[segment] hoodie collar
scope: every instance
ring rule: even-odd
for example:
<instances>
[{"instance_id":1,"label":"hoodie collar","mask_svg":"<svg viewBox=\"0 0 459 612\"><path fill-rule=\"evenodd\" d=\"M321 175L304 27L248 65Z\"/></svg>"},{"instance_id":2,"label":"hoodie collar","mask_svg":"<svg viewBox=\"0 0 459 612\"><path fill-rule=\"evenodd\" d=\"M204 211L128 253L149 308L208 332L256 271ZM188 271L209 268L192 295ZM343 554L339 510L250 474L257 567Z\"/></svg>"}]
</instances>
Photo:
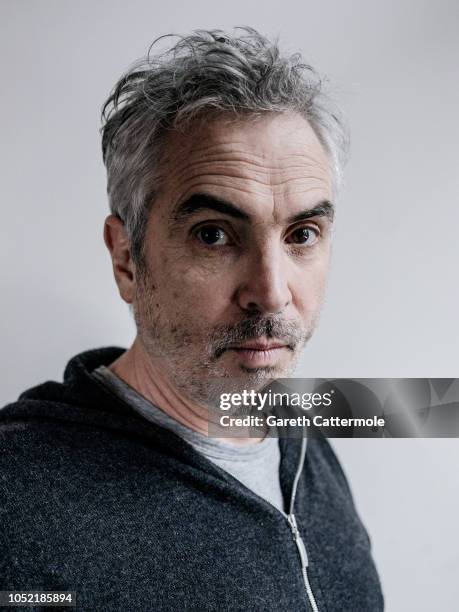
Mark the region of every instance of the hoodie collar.
<instances>
[{"instance_id":1,"label":"hoodie collar","mask_svg":"<svg viewBox=\"0 0 459 612\"><path fill-rule=\"evenodd\" d=\"M48 419L85 424L117 431L122 430L125 435L136 435L149 439L164 452L206 471L216 470L221 478L223 470L213 464L175 433L145 419L127 403L110 392L92 373L96 369L102 365L108 366L126 351L122 347L111 346L89 350L78 354L69 361L65 369L63 383L49 381L23 392L16 403L5 407L0 413L0 420L7 419ZM281 488L285 500L290 500L295 476L298 469L301 452L301 439L280 437L279 441L281 454L280 473Z\"/></svg>"}]
</instances>

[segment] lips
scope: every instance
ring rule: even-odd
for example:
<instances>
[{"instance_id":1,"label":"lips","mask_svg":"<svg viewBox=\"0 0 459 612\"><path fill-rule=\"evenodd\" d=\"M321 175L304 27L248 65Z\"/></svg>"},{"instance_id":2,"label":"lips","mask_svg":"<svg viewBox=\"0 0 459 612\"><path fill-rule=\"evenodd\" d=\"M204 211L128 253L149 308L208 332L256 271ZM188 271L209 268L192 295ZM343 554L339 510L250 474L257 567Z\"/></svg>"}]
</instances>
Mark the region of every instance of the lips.
<instances>
[{"instance_id":1,"label":"lips","mask_svg":"<svg viewBox=\"0 0 459 612\"><path fill-rule=\"evenodd\" d=\"M270 367L277 363L282 356L285 349L290 347L283 342L277 340L260 339L247 341L229 346L226 350L236 356L240 364L253 368L260 367Z\"/></svg>"},{"instance_id":2,"label":"lips","mask_svg":"<svg viewBox=\"0 0 459 612\"><path fill-rule=\"evenodd\" d=\"M279 342L275 342L269 343L252 341L251 342L235 345L230 346L229 349L233 350L244 351L268 351L274 349L283 348L287 346L286 344Z\"/></svg>"}]
</instances>

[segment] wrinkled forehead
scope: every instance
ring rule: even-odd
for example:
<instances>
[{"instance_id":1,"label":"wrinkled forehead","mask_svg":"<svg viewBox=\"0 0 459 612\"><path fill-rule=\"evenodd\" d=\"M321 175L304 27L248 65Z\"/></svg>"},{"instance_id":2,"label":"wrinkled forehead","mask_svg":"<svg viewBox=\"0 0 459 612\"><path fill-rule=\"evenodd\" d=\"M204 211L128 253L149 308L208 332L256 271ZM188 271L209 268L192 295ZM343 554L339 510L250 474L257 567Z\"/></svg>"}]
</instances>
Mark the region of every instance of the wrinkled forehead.
<instances>
[{"instance_id":1,"label":"wrinkled forehead","mask_svg":"<svg viewBox=\"0 0 459 612\"><path fill-rule=\"evenodd\" d=\"M214 188L256 195L271 195L275 192L320 191L320 197L331 197L332 183L329 160L323 147L309 123L300 115L291 113L284 114L277 113L236 119L232 117L215 117L206 123L202 121L184 131L170 132L164 140L161 170L163 188L167 189L172 200L179 198L194 189Z\"/></svg>"}]
</instances>

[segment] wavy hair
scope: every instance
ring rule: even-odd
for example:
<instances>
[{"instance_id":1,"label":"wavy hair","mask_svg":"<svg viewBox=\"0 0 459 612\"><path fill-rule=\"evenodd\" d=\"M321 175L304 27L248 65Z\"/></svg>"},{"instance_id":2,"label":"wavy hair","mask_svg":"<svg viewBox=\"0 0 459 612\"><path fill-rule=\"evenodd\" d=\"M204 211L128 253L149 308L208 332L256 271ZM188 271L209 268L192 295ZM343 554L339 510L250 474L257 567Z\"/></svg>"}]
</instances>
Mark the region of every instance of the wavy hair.
<instances>
[{"instance_id":1,"label":"wavy hair","mask_svg":"<svg viewBox=\"0 0 459 612\"><path fill-rule=\"evenodd\" d=\"M301 54L283 55L276 41L271 41L250 27L236 28L232 35L220 30L198 30L187 36L179 37L168 35L155 40L145 58L137 62L116 84L102 109L102 151L107 173L107 189L111 212L123 220L129 238L134 262L141 269L144 264L143 243L146 223L159 186L159 168L164 137L169 130L183 130L199 117L229 113L236 117L256 117L265 113L295 111L308 121L328 155L335 194L338 190L348 149L348 136L340 114L323 91L322 80L311 66L303 62ZM159 42L172 37L176 43L164 52L152 54Z\"/></svg>"}]
</instances>

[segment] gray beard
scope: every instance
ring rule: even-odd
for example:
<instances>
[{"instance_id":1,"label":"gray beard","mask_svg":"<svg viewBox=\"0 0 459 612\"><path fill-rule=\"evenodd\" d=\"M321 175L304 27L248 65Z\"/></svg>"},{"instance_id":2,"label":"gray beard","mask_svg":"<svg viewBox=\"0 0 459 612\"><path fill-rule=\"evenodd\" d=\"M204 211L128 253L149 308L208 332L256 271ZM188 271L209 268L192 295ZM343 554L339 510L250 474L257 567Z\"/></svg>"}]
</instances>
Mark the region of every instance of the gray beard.
<instances>
[{"instance_id":1,"label":"gray beard","mask_svg":"<svg viewBox=\"0 0 459 612\"><path fill-rule=\"evenodd\" d=\"M289 377L295 370L301 350L312 336L318 320L318 313L307 329L295 322L276 315L267 316L256 314L247 316L237 324L216 326L210 334L203 330L193 332L186 328L161 320L161 316L153 311L152 305L157 298L150 289L147 277L138 289L133 311L139 337L147 354L152 360L160 358L166 364L171 382L178 391L186 397L210 410L219 412L220 397L222 393L240 393L244 390L258 390L277 377ZM277 367L248 368L240 365L240 376L230 375L220 360L229 346L262 337L283 341L292 353L292 358L288 367L281 369ZM193 355L193 349L198 346L203 346L200 354L187 363L186 354Z\"/></svg>"}]
</instances>

